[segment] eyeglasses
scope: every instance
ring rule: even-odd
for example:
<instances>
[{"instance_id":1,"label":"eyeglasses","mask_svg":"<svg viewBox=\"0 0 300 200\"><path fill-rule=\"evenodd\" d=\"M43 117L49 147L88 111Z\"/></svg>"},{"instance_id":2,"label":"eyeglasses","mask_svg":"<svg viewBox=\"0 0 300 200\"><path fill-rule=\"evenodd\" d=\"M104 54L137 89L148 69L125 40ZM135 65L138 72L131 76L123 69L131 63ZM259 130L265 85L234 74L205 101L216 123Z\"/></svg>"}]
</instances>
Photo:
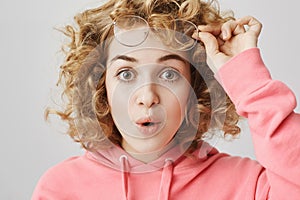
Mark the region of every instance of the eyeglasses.
<instances>
[{"instance_id":1,"label":"eyeglasses","mask_svg":"<svg viewBox=\"0 0 300 200\"><path fill-rule=\"evenodd\" d=\"M189 21L178 19L175 20L170 23L170 27L166 28L158 28L150 27L147 21L141 17L133 15L127 15L115 19L113 23L114 27L114 35L117 41L123 45L130 47L137 46L141 44L146 40L148 36L150 31L154 32L155 34L159 36L162 41L169 47L178 50L186 51L191 49L197 44L196 40L192 38L193 33L197 30L197 26Z\"/></svg>"}]
</instances>

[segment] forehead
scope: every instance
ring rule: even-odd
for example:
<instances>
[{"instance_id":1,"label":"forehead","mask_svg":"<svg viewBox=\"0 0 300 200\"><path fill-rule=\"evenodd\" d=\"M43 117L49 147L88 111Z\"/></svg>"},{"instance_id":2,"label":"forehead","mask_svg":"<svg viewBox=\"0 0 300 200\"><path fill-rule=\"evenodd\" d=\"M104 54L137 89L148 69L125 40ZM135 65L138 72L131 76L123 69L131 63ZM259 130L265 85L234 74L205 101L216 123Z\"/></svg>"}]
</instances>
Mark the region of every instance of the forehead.
<instances>
[{"instance_id":1,"label":"forehead","mask_svg":"<svg viewBox=\"0 0 300 200\"><path fill-rule=\"evenodd\" d=\"M163 44L163 43L159 37L154 34L154 33L150 32L148 36L144 42L136 46L131 47L127 46L124 45L120 43L114 38L113 39L109 47L108 52L108 58L107 62L109 62L114 58L117 56L131 54L149 61L153 60L163 55L164 54L176 54L185 59L186 60L188 60L187 52L175 50Z\"/></svg>"}]
</instances>

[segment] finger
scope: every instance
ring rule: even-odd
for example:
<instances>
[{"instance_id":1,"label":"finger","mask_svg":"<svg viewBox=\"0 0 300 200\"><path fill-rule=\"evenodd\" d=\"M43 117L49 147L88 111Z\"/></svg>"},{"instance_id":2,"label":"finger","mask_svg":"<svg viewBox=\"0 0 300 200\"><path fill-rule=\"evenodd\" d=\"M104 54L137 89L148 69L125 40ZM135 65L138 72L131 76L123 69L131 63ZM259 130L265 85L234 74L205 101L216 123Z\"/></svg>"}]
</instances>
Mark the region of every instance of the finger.
<instances>
[{"instance_id":1,"label":"finger","mask_svg":"<svg viewBox=\"0 0 300 200\"><path fill-rule=\"evenodd\" d=\"M208 25L199 25L198 28L201 32L208 32L216 36L218 36L221 32L221 25L215 24L214 25L212 24Z\"/></svg>"},{"instance_id":2,"label":"finger","mask_svg":"<svg viewBox=\"0 0 300 200\"><path fill-rule=\"evenodd\" d=\"M225 41L223 39L221 35L218 37L217 38L218 45L219 47L223 45L224 45Z\"/></svg>"},{"instance_id":3,"label":"finger","mask_svg":"<svg viewBox=\"0 0 300 200\"><path fill-rule=\"evenodd\" d=\"M247 25L249 27L248 31L250 31L254 32L256 36L260 36L259 35L262 29L262 25L258 20L251 16L248 16L241 18L237 20L237 24L238 22L239 24L245 26L243 25Z\"/></svg>"},{"instance_id":4,"label":"finger","mask_svg":"<svg viewBox=\"0 0 300 200\"><path fill-rule=\"evenodd\" d=\"M222 65L229 60L229 57L227 56L219 50L218 42L215 36L210 33L204 32L199 32L198 36L200 39L204 44L207 56L207 63L211 70L215 73L219 70Z\"/></svg>"},{"instance_id":5,"label":"finger","mask_svg":"<svg viewBox=\"0 0 300 200\"><path fill-rule=\"evenodd\" d=\"M194 31L193 36L192 34L192 38L197 39L195 40L200 40L199 36L198 35L198 31Z\"/></svg>"},{"instance_id":6,"label":"finger","mask_svg":"<svg viewBox=\"0 0 300 200\"><path fill-rule=\"evenodd\" d=\"M229 40L233 35L237 35L242 33L246 33L245 32L244 26L241 25L235 21L231 20L226 22L222 25L221 30L221 36L223 40Z\"/></svg>"}]
</instances>

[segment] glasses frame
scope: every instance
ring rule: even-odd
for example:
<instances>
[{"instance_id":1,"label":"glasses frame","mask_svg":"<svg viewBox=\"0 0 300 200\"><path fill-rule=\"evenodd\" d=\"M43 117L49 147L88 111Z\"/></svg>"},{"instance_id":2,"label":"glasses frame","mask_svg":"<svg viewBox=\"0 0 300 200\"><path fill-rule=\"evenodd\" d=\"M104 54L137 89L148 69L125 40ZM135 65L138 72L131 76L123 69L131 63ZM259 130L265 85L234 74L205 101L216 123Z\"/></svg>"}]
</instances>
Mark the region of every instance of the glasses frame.
<instances>
[{"instance_id":1,"label":"glasses frame","mask_svg":"<svg viewBox=\"0 0 300 200\"><path fill-rule=\"evenodd\" d=\"M134 47L139 45L143 43L147 38L151 30L151 28L147 20L139 16L135 15L124 15L113 20L113 30L115 39L121 44L128 47ZM138 40L137 39L135 43L126 42L120 38L120 35L124 32L129 31L133 31L135 30L142 31L142 39ZM139 26L137 27L132 27L128 29L122 28L122 25L118 26L118 24L121 24L122 20L123 20L127 18L128 20L135 19L136 19L136 21ZM178 22L188 24L193 30L193 32L197 32L199 31L197 27L194 23L187 20L179 19L174 19L174 24L175 29ZM177 31L178 30L172 30L176 33L179 33L190 38L193 42L193 43L190 47L183 49L183 51L187 51L193 48L197 43L197 39L196 41L193 37L192 39L192 33L191 35L187 35L183 32ZM142 29L138 28L142 26ZM177 39L176 36L175 39Z\"/></svg>"}]
</instances>

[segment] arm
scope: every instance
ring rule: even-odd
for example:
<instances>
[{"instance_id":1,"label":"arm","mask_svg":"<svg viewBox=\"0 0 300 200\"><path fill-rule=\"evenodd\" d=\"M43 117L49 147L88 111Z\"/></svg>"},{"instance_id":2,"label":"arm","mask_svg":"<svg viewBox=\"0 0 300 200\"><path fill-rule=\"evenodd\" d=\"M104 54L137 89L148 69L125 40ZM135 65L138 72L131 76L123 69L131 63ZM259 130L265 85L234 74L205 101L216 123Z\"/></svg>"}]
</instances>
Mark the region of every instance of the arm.
<instances>
[{"instance_id":1,"label":"arm","mask_svg":"<svg viewBox=\"0 0 300 200\"><path fill-rule=\"evenodd\" d=\"M270 186L269 196L273 199L285 199L288 195L290 199L295 199L300 196L300 159L299 155L300 151L300 115L293 112L296 105L295 97L288 87L281 82L271 79L269 72L265 67L261 59L259 49L253 48L243 52L226 63L218 72L218 79L236 106L238 114L248 118L249 125L253 139L257 159L264 168L267 176L267 182ZM232 70L237 78L232 77ZM257 190L259 196L260 187ZM264 185L263 182L257 185Z\"/></svg>"},{"instance_id":2,"label":"arm","mask_svg":"<svg viewBox=\"0 0 300 200\"><path fill-rule=\"evenodd\" d=\"M272 79L261 58L259 50L256 48L257 38L261 29L261 25L253 18L247 17L234 22L228 22L225 26L220 28L220 35L223 31L232 32L227 40L221 41L222 48L214 36L210 32L201 33L199 36L206 46L207 55L210 60L210 66L214 66L218 71L217 78L220 82L236 106L238 114L248 118L257 158L260 163L265 169L266 179L258 177L256 197L260 197L260 191L267 183L270 187L269 194L269 199L293 199L300 198L300 115L293 112L296 105L295 97L291 91L282 83ZM247 31L240 27L246 24L250 26Z\"/></svg>"}]
</instances>

